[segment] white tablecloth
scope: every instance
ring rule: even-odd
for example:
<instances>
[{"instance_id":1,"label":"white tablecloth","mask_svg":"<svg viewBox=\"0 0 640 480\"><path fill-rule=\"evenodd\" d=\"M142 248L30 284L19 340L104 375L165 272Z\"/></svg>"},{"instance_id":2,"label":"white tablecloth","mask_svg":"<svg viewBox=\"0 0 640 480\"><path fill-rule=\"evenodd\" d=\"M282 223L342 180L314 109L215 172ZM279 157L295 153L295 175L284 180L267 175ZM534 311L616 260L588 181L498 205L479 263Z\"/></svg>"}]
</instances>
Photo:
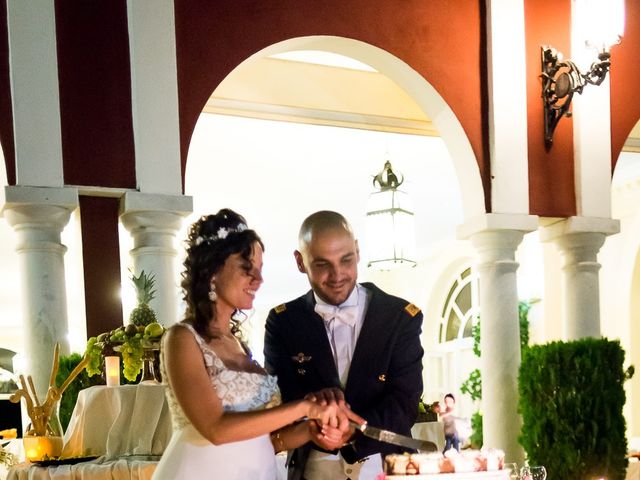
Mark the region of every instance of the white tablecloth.
<instances>
[{"instance_id":1,"label":"white tablecloth","mask_svg":"<svg viewBox=\"0 0 640 480\"><path fill-rule=\"evenodd\" d=\"M444 429L444 425L442 421L438 421L434 422L422 422L414 424L411 430L412 435L414 438L431 441L436 444L438 451L442 452L445 446Z\"/></svg>"},{"instance_id":2,"label":"white tablecloth","mask_svg":"<svg viewBox=\"0 0 640 480\"><path fill-rule=\"evenodd\" d=\"M104 456L109 459L130 455L162 455L170 439L172 431L170 414L164 393L164 386L140 384L114 387L94 386L81 391L64 438L64 446L62 457L85 456Z\"/></svg>"},{"instance_id":3,"label":"white tablecloth","mask_svg":"<svg viewBox=\"0 0 640 480\"><path fill-rule=\"evenodd\" d=\"M103 458L90 462L85 462L72 465L63 465L52 467L40 467L30 464L23 464L13 467L9 472L6 480L150 480L158 461L148 461L136 459L125 459L107 460Z\"/></svg>"}]
</instances>

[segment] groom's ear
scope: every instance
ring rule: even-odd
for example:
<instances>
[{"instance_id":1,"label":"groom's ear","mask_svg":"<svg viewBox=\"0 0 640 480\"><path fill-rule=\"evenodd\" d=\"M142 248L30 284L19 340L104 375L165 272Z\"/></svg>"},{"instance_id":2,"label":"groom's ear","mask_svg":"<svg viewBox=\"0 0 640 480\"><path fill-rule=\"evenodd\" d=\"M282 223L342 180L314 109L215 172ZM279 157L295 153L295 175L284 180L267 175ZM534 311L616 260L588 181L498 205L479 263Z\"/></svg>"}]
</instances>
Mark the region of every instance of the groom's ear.
<instances>
[{"instance_id":1,"label":"groom's ear","mask_svg":"<svg viewBox=\"0 0 640 480\"><path fill-rule=\"evenodd\" d=\"M294 255L298 269L301 273L306 273L306 270L301 252L295 249L294 254Z\"/></svg>"}]
</instances>

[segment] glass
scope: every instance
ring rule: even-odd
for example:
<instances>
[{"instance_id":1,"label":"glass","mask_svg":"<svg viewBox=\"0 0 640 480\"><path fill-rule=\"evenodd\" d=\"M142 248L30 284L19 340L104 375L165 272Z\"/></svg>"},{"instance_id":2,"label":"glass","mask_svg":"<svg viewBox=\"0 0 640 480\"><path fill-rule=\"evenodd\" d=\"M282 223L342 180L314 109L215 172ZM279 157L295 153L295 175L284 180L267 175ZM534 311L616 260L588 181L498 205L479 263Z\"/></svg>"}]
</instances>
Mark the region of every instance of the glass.
<instances>
[{"instance_id":1,"label":"glass","mask_svg":"<svg viewBox=\"0 0 640 480\"><path fill-rule=\"evenodd\" d=\"M519 472L518 467L516 463L505 463L503 467L504 470L509 470L509 479L512 480L520 480Z\"/></svg>"},{"instance_id":2,"label":"glass","mask_svg":"<svg viewBox=\"0 0 640 480\"><path fill-rule=\"evenodd\" d=\"M520 472L520 480L546 480L547 475L545 467L541 466L531 466L525 465Z\"/></svg>"},{"instance_id":3,"label":"glass","mask_svg":"<svg viewBox=\"0 0 640 480\"><path fill-rule=\"evenodd\" d=\"M156 375L154 363L156 358L155 352L160 348L156 345L149 347L143 347L143 354L142 358L143 362L142 375L139 383L150 384L157 384L159 383Z\"/></svg>"},{"instance_id":4,"label":"glass","mask_svg":"<svg viewBox=\"0 0 640 480\"><path fill-rule=\"evenodd\" d=\"M59 418L59 400L53 404L50 415L44 427L44 432L35 430L32 423L29 424L23 437L23 443L26 459L30 461L36 461L56 458L61 455L63 446L63 430ZM36 413L43 413L40 407ZM44 418L43 415L38 418Z\"/></svg>"}]
</instances>

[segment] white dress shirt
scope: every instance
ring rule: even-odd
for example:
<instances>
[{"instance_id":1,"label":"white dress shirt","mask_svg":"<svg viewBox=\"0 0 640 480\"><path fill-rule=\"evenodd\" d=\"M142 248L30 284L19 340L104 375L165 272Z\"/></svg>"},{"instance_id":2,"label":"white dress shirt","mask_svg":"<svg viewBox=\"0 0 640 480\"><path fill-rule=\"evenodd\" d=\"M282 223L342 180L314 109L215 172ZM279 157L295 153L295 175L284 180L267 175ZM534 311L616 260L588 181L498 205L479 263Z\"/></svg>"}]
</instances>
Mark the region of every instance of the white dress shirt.
<instances>
[{"instance_id":1,"label":"white dress shirt","mask_svg":"<svg viewBox=\"0 0 640 480\"><path fill-rule=\"evenodd\" d=\"M363 322L369 298L366 289L357 283L346 301L338 306L329 305L321 299L314 293L316 303L315 310L323 319L342 387L345 387L349 369L357 341Z\"/></svg>"}]
</instances>

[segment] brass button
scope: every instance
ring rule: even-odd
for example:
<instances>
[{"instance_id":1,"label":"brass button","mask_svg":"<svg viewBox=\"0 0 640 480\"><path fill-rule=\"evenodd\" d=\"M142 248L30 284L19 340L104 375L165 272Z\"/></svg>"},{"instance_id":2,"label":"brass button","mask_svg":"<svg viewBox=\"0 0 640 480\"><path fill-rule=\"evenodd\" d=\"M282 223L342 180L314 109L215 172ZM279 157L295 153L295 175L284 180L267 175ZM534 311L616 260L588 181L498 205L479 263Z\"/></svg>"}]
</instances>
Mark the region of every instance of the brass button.
<instances>
[{"instance_id":1,"label":"brass button","mask_svg":"<svg viewBox=\"0 0 640 480\"><path fill-rule=\"evenodd\" d=\"M385 382L386 380L386 376L385 374L381 374L378 376L378 380L382 382Z\"/></svg>"},{"instance_id":2,"label":"brass button","mask_svg":"<svg viewBox=\"0 0 640 480\"><path fill-rule=\"evenodd\" d=\"M347 468L346 471L347 474L351 474L352 473L352 469L351 468Z\"/></svg>"}]
</instances>

